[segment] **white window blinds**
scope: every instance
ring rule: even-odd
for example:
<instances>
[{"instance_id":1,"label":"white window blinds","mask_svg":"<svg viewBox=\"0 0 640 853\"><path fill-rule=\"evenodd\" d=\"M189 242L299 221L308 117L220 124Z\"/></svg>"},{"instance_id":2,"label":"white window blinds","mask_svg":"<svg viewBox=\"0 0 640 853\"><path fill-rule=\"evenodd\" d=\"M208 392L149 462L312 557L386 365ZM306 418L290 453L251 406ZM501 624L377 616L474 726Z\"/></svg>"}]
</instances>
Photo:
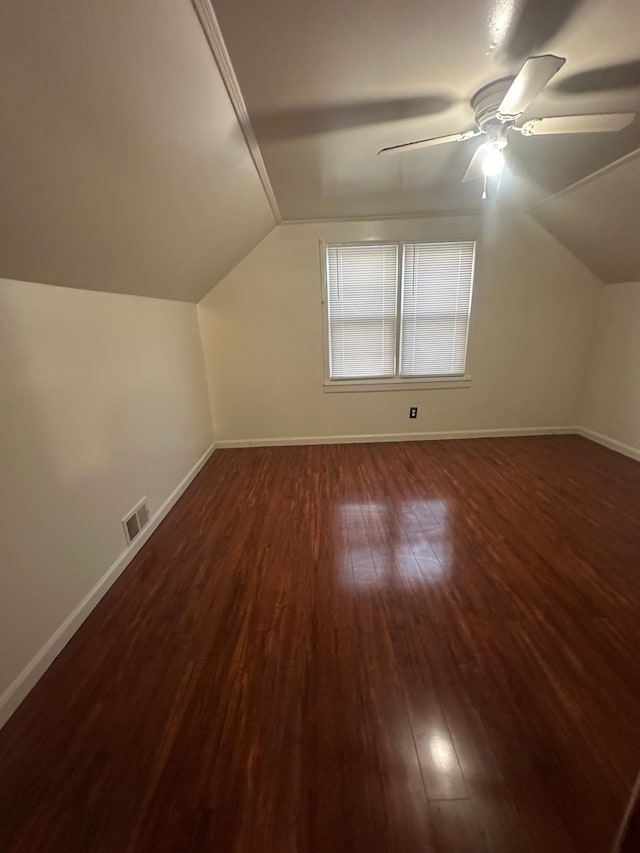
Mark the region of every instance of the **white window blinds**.
<instances>
[{"instance_id":1,"label":"white window blinds","mask_svg":"<svg viewBox=\"0 0 640 853\"><path fill-rule=\"evenodd\" d=\"M327 247L326 264L328 309L330 378L387 378L396 376L396 338L398 290L398 245L361 244L357 245L332 245Z\"/></svg>"},{"instance_id":2,"label":"white window blinds","mask_svg":"<svg viewBox=\"0 0 640 853\"><path fill-rule=\"evenodd\" d=\"M385 244L367 243L326 245L326 269L329 372L330 380L379 379L398 381L404 379L438 377L459 377L464 375L474 272L475 242L449 243L396 242Z\"/></svg>"},{"instance_id":3,"label":"white window blinds","mask_svg":"<svg viewBox=\"0 0 640 853\"><path fill-rule=\"evenodd\" d=\"M405 243L403 254L403 281L402 286L400 375L408 377L425 376L464 375L473 281L475 242L456 243Z\"/></svg>"}]
</instances>

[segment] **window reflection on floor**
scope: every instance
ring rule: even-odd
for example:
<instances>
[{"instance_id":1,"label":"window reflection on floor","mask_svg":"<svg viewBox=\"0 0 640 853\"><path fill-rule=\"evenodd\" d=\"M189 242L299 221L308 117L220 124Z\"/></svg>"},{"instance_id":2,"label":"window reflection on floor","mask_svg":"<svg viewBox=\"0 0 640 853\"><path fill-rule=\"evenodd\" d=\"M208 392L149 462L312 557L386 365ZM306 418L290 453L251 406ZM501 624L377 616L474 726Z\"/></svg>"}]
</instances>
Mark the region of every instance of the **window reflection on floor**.
<instances>
[{"instance_id":1,"label":"window reflection on floor","mask_svg":"<svg viewBox=\"0 0 640 853\"><path fill-rule=\"evenodd\" d=\"M449 737L438 734L432 734L429 740L429 748L434 766L444 772L451 770L457 763L457 759L454 752L453 746Z\"/></svg>"},{"instance_id":2,"label":"window reflection on floor","mask_svg":"<svg viewBox=\"0 0 640 853\"><path fill-rule=\"evenodd\" d=\"M446 500L439 498L404 501L398 505L387 505L384 501L368 502L345 502L337 509L338 539L344 551L339 565L342 581L348 584L365 587L392 584L399 581L436 582L448 574L451 566L452 548L450 528L450 507Z\"/></svg>"}]
</instances>

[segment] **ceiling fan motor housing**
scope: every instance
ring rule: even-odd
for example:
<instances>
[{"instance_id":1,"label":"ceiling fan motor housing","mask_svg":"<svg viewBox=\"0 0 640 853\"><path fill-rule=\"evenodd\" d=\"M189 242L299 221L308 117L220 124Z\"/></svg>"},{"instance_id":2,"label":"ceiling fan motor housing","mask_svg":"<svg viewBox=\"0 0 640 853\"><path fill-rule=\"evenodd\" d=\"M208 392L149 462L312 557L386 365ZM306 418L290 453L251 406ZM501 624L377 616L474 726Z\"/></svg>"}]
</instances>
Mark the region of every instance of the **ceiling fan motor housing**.
<instances>
[{"instance_id":1,"label":"ceiling fan motor housing","mask_svg":"<svg viewBox=\"0 0 640 853\"><path fill-rule=\"evenodd\" d=\"M494 81L481 89L471 98L471 105L474 110L476 123L479 129L487 133L492 125L509 125L515 122L518 116L504 116L499 113L499 108L514 78L510 77Z\"/></svg>"}]
</instances>

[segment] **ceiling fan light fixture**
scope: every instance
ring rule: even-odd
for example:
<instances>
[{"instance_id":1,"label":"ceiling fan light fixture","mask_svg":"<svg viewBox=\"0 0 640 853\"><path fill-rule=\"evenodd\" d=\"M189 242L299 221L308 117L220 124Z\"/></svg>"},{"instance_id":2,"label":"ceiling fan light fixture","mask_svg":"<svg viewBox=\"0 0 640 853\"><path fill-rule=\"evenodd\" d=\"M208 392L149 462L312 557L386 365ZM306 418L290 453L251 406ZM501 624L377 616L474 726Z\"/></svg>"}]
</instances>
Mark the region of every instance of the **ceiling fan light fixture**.
<instances>
[{"instance_id":1,"label":"ceiling fan light fixture","mask_svg":"<svg viewBox=\"0 0 640 853\"><path fill-rule=\"evenodd\" d=\"M491 145L488 147L482 162L482 169L485 176L492 177L499 175L504 167L505 163L505 158L501 147Z\"/></svg>"}]
</instances>

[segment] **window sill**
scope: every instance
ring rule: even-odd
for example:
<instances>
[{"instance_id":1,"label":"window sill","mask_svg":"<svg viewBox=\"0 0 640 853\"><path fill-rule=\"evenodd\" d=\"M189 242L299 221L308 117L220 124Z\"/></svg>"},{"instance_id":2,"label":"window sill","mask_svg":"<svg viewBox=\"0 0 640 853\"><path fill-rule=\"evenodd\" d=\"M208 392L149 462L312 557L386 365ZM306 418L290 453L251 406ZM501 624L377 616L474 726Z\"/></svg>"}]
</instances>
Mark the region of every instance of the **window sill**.
<instances>
[{"instance_id":1,"label":"window sill","mask_svg":"<svg viewBox=\"0 0 640 853\"><path fill-rule=\"evenodd\" d=\"M348 393L382 391L417 390L456 389L467 388L471 386L471 375L465 375L458 377L426 378L385 380L381 379L347 380L324 380L324 393Z\"/></svg>"}]
</instances>

